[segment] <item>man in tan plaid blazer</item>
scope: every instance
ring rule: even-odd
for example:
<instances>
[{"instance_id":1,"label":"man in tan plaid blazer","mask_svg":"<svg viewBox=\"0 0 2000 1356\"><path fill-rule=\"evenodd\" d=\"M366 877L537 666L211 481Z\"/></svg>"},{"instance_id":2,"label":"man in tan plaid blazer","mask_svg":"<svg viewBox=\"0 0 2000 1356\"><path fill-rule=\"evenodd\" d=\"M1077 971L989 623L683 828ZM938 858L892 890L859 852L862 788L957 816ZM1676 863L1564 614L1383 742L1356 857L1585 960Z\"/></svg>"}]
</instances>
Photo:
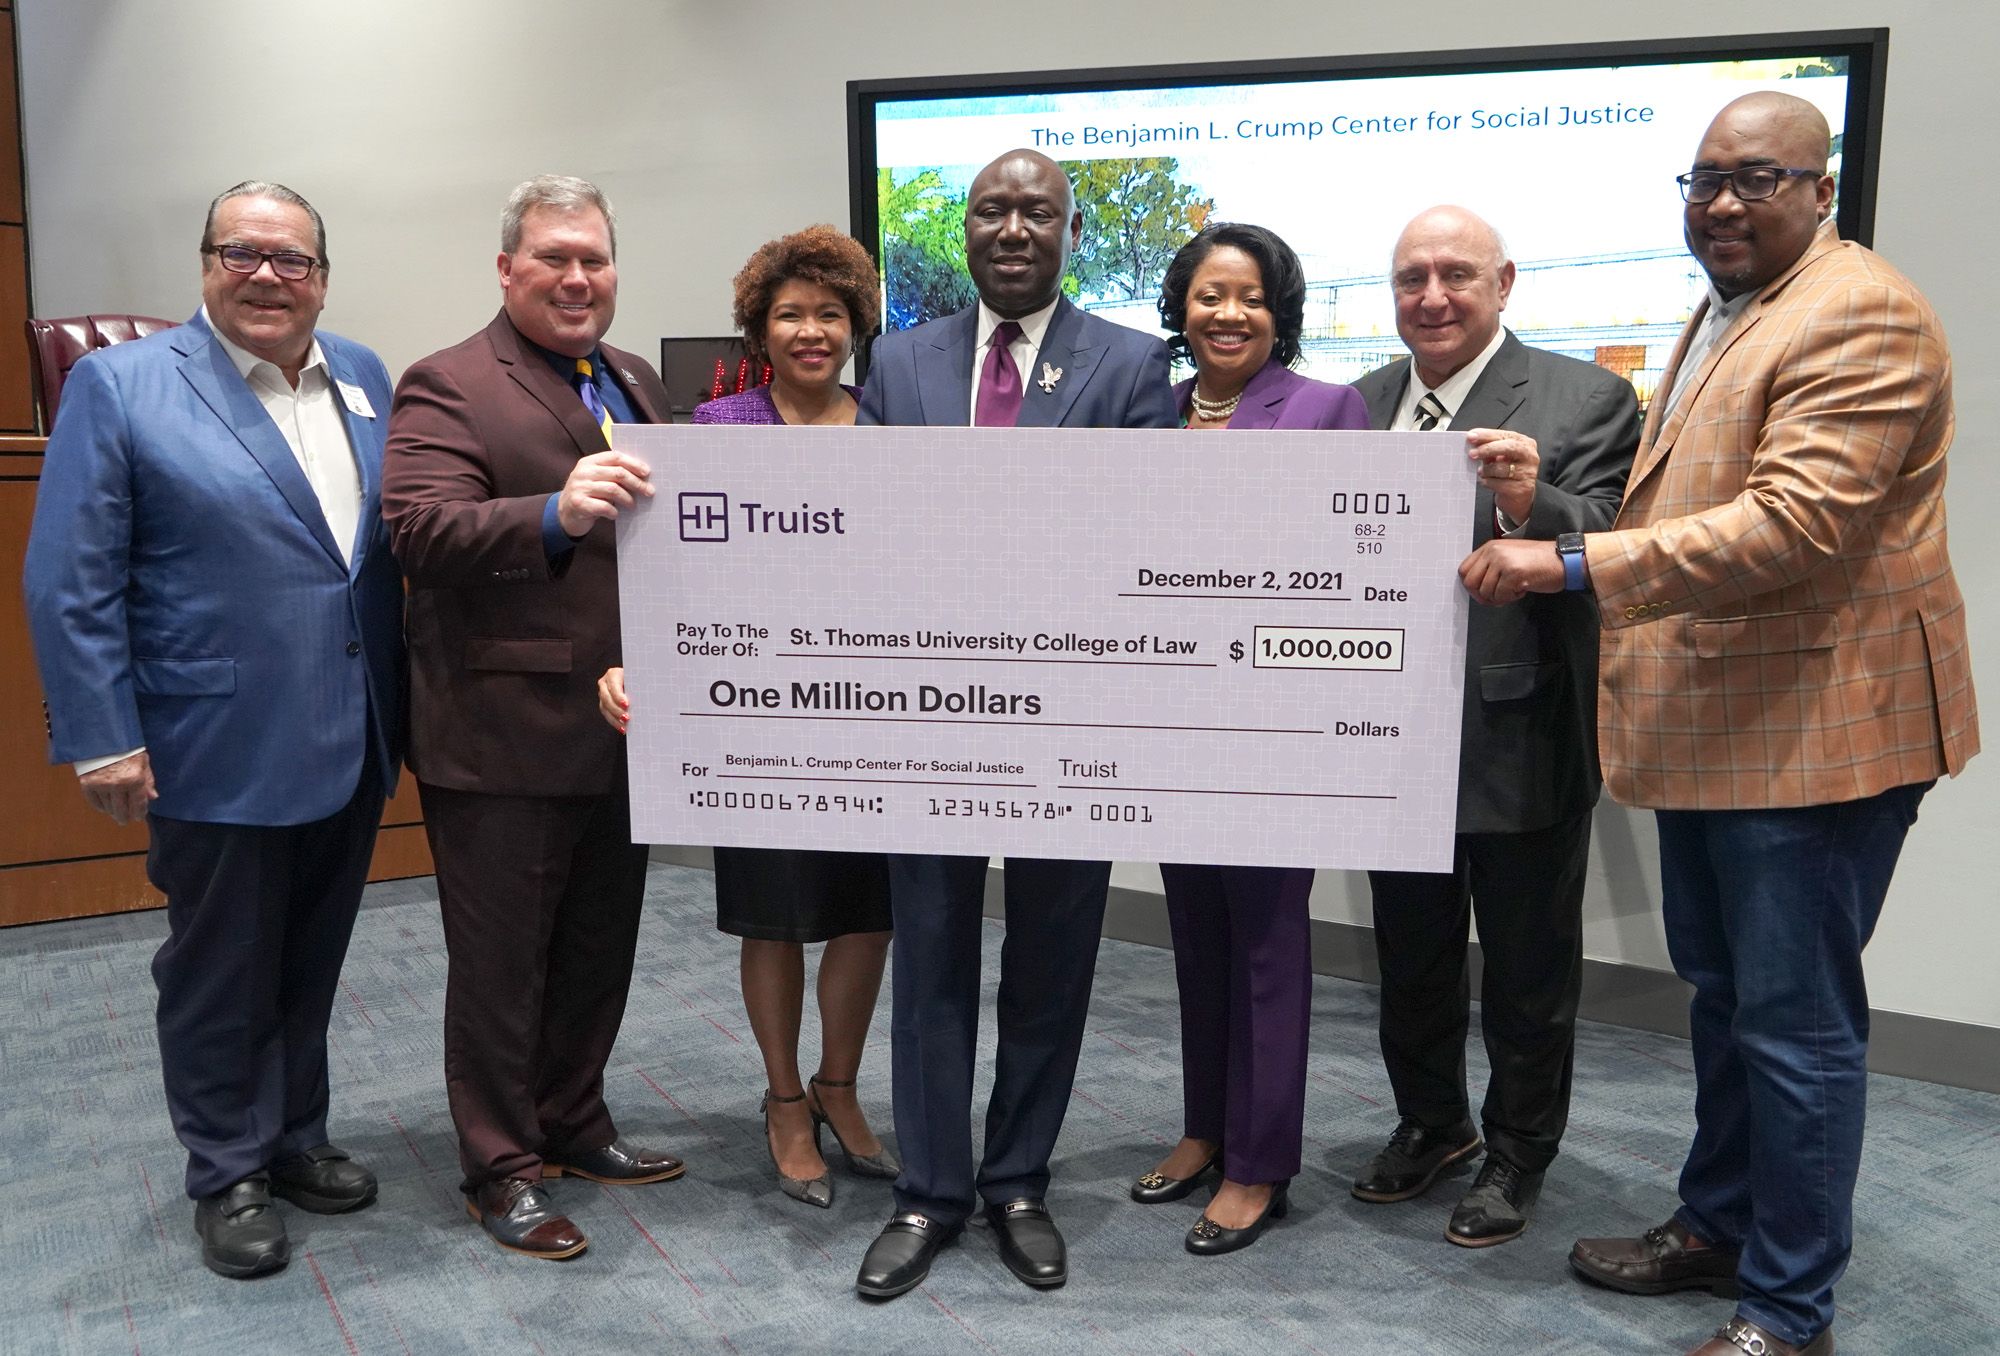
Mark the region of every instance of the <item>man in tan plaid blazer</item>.
<instances>
[{"instance_id":1,"label":"man in tan plaid blazer","mask_svg":"<svg viewBox=\"0 0 2000 1356\"><path fill-rule=\"evenodd\" d=\"M1643 1295L1699 1286L1741 1295L1737 1314L1697 1354L1832 1352L1833 1288L1851 1252L1851 1204L1862 1139L1868 1009L1861 960L1918 801L1938 776L1956 774L1979 747L1963 605L1947 556L1943 488L1953 425L1950 357L1935 313L1910 282L1877 255L1833 233L1828 124L1809 102L1765 91L1731 102L1710 125L1684 186L1687 242L1711 281L1656 394L1622 508L1610 531L1550 543L1496 539L1466 559L1460 574L1473 596L1491 604L1570 587L1594 591L1604 627L1598 725L1605 783L1620 802L1658 810L1665 929L1676 970L1691 983L1697 1125L1674 1218L1638 1239L1579 1239L1570 1262L1586 1279Z\"/></svg>"}]
</instances>

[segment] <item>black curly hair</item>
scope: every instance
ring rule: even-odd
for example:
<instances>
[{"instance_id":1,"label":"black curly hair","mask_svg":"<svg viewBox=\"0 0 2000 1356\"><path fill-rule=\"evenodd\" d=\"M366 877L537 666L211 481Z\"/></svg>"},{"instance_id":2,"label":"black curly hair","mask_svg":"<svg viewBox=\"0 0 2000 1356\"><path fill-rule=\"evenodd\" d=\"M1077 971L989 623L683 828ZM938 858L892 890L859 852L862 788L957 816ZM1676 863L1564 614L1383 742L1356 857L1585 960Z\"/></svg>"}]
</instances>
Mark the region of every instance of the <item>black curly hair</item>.
<instances>
[{"instance_id":1,"label":"black curly hair","mask_svg":"<svg viewBox=\"0 0 2000 1356\"><path fill-rule=\"evenodd\" d=\"M1187 297L1194 275L1201 264L1217 247L1227 246L1241 250L1257 262L1276 329L1272 357L1289 369L1300 359L1306 287L1303 267L1294 250L1276 233L1261 226L1239 223L1217 223L1206 226L1176 253L1165 273L1158 307L1164 328L1169 332L1168 349L1177 361L1194 363L1186 335Z\"/></svg>"}]
</instances>

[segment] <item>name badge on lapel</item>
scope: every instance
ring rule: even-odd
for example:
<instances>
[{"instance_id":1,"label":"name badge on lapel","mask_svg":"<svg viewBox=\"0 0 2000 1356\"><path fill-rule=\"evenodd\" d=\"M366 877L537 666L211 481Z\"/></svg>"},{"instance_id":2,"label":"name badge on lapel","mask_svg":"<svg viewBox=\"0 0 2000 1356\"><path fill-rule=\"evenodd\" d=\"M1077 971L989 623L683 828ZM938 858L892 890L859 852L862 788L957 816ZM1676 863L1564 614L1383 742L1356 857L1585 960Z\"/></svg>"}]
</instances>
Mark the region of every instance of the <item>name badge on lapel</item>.
<instances>
[{"instance_id":1,"label":"name badge on lapel","mask_svg":"<svg viewBox=\"0 0 2000 1356\"><path fill-rule=\"evenodd\" d=\"M336 385L348 410L359 417L371 419L376 417L365 391L358 386L342 381L337 381Z\"/></svg>"}]
</instances>

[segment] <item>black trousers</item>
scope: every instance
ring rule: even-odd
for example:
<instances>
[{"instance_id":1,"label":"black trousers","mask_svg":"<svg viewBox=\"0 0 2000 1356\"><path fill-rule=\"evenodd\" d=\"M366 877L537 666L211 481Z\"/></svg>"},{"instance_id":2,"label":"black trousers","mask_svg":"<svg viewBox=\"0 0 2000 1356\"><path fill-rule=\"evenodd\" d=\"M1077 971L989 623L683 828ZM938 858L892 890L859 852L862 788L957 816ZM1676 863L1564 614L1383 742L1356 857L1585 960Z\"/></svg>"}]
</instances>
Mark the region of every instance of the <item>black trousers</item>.
<instances>
[{"instance_id":1,"label":"black trousers","mask_svg":"<svg viewBox=\"0 0 2000 1356\"><path fill-rule=\"evenodd\" d=\"M987 857L890 854L889 869L895 927L892 974L892 1097L903 1172L895 1185L896 1209L920 1211L942 1224L964 1221L979 1199L998 1204L1047 1193L1051 1157L1069 1102L1084 1033L1111 863L1007 858L1004 875L1006 919L998 982L996 1070L986 1110L983 1155L975 1170L971 1131L974 1068L981 998L981 948Z\"/></svg>"},{"instance_id":2,"label":"black trousers","mask_svg":"<svg viewBox=\"0 0 2000 1356\"><path fill-rule=\"evenodd\" d=\"M147 876L166 897L169 934L151 964L158 991L157 1028L167 1103L177 1137L187 1150L186 1193L197 1198L218 1192L282 1157L325 1143L329 1093L326 1031L383 808L381 778L371 753L349 804L329 818L293 827L240 826L151 817Z\"/></svg>"},{"instance_id":3,"label":"black trousers","mask_svg":"<svg viewBox=\"0 0 2000 1356\"><path fill-rule=\"evenodd\" d=\"M1483 956L1481 1029L1492 1070L1481 1115L1487 1143L1526 1171L1543 1171L1554 1158L1566 1123L1572 1082L1575 1021L1581 986L1581 913L1591 818L1587 813L1540 830L1520 833L1459 834L1451 873L1371 872L1375 937L1382 975L1380 1043L1399 1114L1439 1127L1468 1115L1465 1044L1469 1029L1468 924L1475 917Z\"/></svg>"}]
</instances>

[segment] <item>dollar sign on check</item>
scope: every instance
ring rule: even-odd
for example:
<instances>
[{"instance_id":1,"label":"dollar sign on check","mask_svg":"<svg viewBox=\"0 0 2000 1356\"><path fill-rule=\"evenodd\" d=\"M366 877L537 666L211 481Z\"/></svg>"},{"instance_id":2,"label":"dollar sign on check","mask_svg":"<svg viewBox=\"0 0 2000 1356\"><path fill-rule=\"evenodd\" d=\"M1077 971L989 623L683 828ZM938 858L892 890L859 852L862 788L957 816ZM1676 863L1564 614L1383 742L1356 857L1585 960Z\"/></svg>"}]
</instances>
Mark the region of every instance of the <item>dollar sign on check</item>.
<instances>
[{"instance_id":1,"label":"dollar sign on check","mask_svg":"<svg viewBox=\"0 0 2000 1356\"><path fill-rule=\"evenodd\" d=\"M1244 648L1241 640L1231 641L1230 648L1230 654L1233 661L1240 662L1244 655Z\"/></svg>"}]
</instances>

